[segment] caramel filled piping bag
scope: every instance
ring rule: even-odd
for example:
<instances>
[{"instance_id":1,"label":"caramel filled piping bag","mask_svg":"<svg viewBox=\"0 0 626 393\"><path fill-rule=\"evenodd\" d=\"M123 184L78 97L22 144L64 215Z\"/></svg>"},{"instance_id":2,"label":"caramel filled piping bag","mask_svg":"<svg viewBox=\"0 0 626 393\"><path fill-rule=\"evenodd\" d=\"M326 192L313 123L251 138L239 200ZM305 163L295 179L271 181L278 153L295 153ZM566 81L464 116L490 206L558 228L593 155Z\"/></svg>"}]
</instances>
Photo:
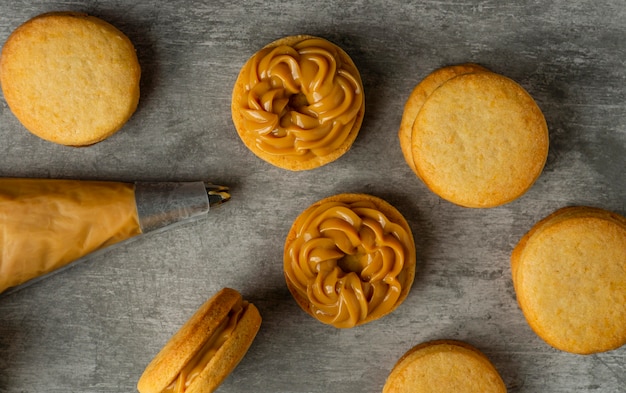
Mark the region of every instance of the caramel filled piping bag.
<instances>
[{"instance_id":1,"label":"caramel filled piping bag","mask_svg":"<svg viewBox=\"0 0 626 393\"><path fill-rule=\"evenodd\" d=\"M61 268L78 259L95 251L136 236L205 215L210 207L227 201L230 197L227 188L203 182L179 182L131 183L95 181L0 178L0 293Z\"/></svg>"}]
</instances>

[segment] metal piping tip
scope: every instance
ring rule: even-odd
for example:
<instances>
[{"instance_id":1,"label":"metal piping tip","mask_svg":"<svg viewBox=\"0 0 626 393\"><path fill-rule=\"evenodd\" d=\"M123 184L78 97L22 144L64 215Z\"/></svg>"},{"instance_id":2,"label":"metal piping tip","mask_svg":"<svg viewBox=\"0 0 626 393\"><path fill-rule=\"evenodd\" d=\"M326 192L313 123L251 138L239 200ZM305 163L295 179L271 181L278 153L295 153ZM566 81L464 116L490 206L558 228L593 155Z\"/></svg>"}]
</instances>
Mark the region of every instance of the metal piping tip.
<instances>
[{"instance_id":1,"label":"metal piping tip","mask_svg":"<svg viewBox=\"0 0 626 393\"><path fill-rule=\"evenodd\" d=\"M209 201L209 206L211 207L219 205L224 203L230 200L231 196L229 192L229 188L225 186L216 185L214 184L205 182L204 184L208 195Z\"/></svg>"}]
</instances>

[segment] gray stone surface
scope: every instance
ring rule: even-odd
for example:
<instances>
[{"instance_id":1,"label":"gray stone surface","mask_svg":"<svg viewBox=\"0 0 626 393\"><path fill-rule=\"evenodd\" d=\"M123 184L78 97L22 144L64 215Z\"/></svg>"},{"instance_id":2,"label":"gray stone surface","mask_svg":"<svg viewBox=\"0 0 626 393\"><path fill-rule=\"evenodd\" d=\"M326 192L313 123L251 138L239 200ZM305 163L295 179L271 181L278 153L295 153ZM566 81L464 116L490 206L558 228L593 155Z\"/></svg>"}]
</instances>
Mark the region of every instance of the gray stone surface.
<instances>
[{"instance_id":1,"label":"gray stone surface","mask_svg":"<svg viewBox=\"0 0 626 393\"><path fill-rule=\"evenodd\" d=\"M600 1L303 1L274 2L256 1L5 1L0 1L0 41L26 19L52 9L85 11L109 21L126 33L136 46L143 71L141 101L137 112L122 130L102 143L86 148L63 148L28 134L0 99L0 176L118 180L207 180L231 186L234 200L210 213L206 219L142 238L98 254L77 265L0 299L0 392L131 392L146 364L198 306L224 286L236 288L259 307L265 321L249 353L218 391L230 392L379 392L396 360L413 345L431 339L449 338L464 340L483 350L498 368L510 392L626 392L626 347L600 355L578 356L551 349L530 330L516 304L510 276L509 254L521 236L539 219L560 207L577 204L593 205L626 214L626 6L622 0ZM551 147L545 171L530 191L517 201L495 209L475 210L457 207L431 194L404 163L396 135L405 100L414 85L436 67L474 61L517 81L531 93L545 113L550 130ZM364 82L367 106L363 127L350 152L332 164L312 171L294 173L275 168L256 158L239 140L230 120L230 93L239 70L248 57L265 44L282 36L301 33L320 35L344 47L359 67ZM403 305L384 319L345 331L322 325L300 310L285 287L282 270L282 244L292 222L304 207L323 197L342 192L368 192L392 202L409 220L417 242L418 268L414 287Z\"/></svg>"}]
</instances>

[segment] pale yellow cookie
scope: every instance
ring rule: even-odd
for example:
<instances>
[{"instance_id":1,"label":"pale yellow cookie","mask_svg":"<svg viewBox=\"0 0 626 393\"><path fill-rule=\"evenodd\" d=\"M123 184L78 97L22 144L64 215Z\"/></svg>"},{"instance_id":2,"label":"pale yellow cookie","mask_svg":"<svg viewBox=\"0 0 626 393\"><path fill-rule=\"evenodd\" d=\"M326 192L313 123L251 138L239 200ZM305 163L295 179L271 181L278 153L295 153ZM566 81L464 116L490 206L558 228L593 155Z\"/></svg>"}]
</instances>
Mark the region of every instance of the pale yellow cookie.
<instances>
[{"instance_id":1,"label":"pale yellow cookie","mask_svg":"<svg viewBox=\"0 0 626 393\"><path fill-rule=\"evenodd\" d=\"M89 145L101 141L119 130L136 110L139 98L140 67L133 45L125 35L112 25L95 17L73 12L56 12L37 16L18 27L9 37L2 50L0 58L0 81L5 98L11 110L24 126L35 135L52 142L75 146Z\"/></svg>"},{"instance_id":2,"label":"pale yellow cookie","mask_svg":"<svg viewBox=\"0 0 626 393\"><path fill-rule=\"evenodd\" d=\"M512 201L524 194L538 178L546 161L549 143L547 124L541 111L530 95L520 86L509 78L490 72L475 72L458 75L446 81L428 96L414 120L411 140L413 161L418 175L433 192L446 200L465 207L484 208L498 206Z\"/></svg>"},{"instance_id":3,"label":"pale yellow cookie","mask_svg":"<svg viewBox=\"0 0 626 393\"><path fill-rule=\"evenodd\" d=\"M415 346L402 357L394 367L388 377L383 389L383 393L506 393L507 389L497 370L485 355L477 349L466 343L453 340L439 340L425 343Z\"/></svg>"},{"instance_id":4,"label":"pale yellow cookie","mask_svg":"<svg viewBox=\"0 0 626 393\"><path fill-rule=\"evenodd\" d=\"M332 162L348 151L360 130L365 108L363 88L359 72L350 57L338 46L324 39L306 35L285 37L269 44L250 58L242 68L233 89L231 110L233 123L243 143L258 157L278 167L295 171L313 169Z\"/></svg>"},{"instance_id":5,"label":"pale yellow cookie","mask_svg":"<svg viewBox=\"0 0 626 393\"><path fill-rule=\"evenodd\" d=\"M284 252L284 272L288 288L301 308L321 322L340 328L349 328L376 320L396 309L406 298L414 280L416 259L414 241L409 225L399 211L382 199L364 194L339 194L316 202L300 214L294 222L287 236Z\"/></svg>"},{"instance_id":6,"label":"pale yellow cookie","mask_svg":"<svg viewBox=\"0 0 626 393\"><path fill-rule=\"evenodd\" d=\"M602 209L587 207L569 207L558 210L535 225L520 241L511 254L512 277L519 305L527 321L536 334L553 347L564 351L581 354L590 354L614 349L626 344L626 218Z\"/></svg>"},{"instance_id":7,"label":"pale yellow cookie","mask_svg":"<svg viewBox=\"0 0 626 393\"><path fill-rule=\"evenodd\" d=\"M242 299L240 293L233 289L224 288L203 304L194 314L174 335L148 365L138 381L137 388L140 393L174 393L178 392L193 393L210 393L216 390L243 358L253 341L261 325L261 317L257 308L252 304Z\"/></svg>"},{"instance_id":8,"label":"pale yellow cookie","mask_svg":"<svg viewBox=\"0 0 626 393\"><path fill-rule=\"evenodd\" d=\"M398 134L400 144L405 160L411 169L417 174L413 159L412 146L411 142L412 136L413 124L417 115L428 98L437 88L450 79L456 76L463 74L477 72L487 72L489 71L480 65L468 63L459 65L447 66L439 69L429 74L428 76L418 83L411 93L406 102Z\"/></svg>"}]
</instances>

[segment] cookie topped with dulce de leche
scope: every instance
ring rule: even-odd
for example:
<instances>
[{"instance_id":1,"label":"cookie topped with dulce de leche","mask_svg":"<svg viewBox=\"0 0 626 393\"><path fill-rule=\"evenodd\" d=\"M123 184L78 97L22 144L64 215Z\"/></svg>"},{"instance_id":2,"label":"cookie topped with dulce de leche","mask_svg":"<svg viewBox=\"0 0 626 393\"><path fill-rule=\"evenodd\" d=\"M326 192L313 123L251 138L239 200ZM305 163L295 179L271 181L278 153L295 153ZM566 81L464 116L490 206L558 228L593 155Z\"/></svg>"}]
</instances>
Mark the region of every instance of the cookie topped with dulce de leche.
<instances>
[{"instance_id":1,"label":"cookie topped with dulce de leche","mask_svg":"<svg viewBox=\"0 0 626 393\"><path fill-rule=\"evenodd\" d=\"M232 92L232 120L242 141L256 156L277 167L295 171L313 169L332 162L347 152L356 138L362 123L365 108L363 88L359 72L353 61L343 49L325 39L307 35L296 35L282 38L265 46L247 61L240 71Z\"/></svg>"}]
</instances>

